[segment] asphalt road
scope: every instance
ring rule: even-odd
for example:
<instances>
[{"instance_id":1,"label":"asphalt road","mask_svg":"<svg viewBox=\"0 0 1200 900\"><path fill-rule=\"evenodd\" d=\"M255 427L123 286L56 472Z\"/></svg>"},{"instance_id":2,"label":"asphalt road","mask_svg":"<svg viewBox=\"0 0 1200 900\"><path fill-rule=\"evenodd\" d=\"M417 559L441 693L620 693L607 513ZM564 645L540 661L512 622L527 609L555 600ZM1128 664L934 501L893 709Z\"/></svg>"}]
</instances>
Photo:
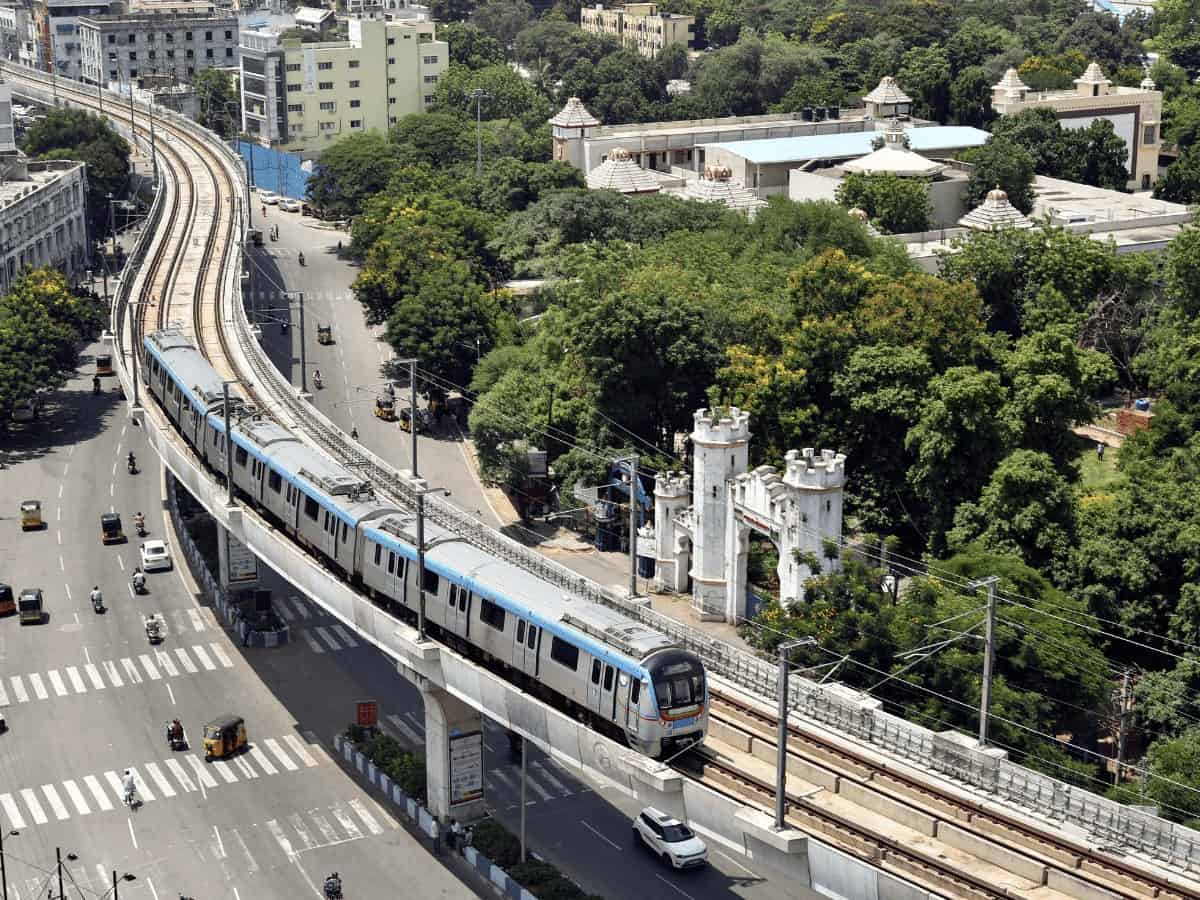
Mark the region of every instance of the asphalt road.
<instances>
[{"instance_id":1,"label":"asphalt road","mask_svg":"<svg viewBox=\"0 0 1200 900\"><path fill-rule=\"evenodd\" d=\"M372 415L375 392L382 383L378 368L390 351L363 322L362 309L349 289L358 269L338 257L335 244L346 235L312 226L312 220L271 208L264 222L256 205L256 226L280 225L280 240L251 251L251 296L261 318L279 318L284 303L278 299L293 284L304 288L308 369L319 367L327 386L313 395L317 407L346 430L356 426L363 444L398 466L409 467L410 437L395 424L382 422ZM817 896L797 886L772 883L737 853L711 845L712 866L700 871L672 873L631 841L631 819L639 810L637 803L610 787L582 782L531 748L527 761L526 827L530 849L553 862L588 891L609 898L636 896L707 898L751 897L765 899ZM273 588L277 608L291 624L294 639L289 647L255 656L255 664L286 705L300 700L316 678L325 693L339 695L332 718L318 723L318 733L331 735L351 717L355 699L376 698L384 730L414 749L424 748L423 705L418 691L402 678L383 655L361 645L351 647L316 606L304 602L279 576L264 569L264 585ZM465 458L458 434L418 436L419 472L435 485L449 490L451 500L493 525L498 525ZM486 800L492 814L515 832L520 820L520 764L511 758L504 731L488 722L485 738ZM299 348L298 309L292 309L286 335L276 321L263 324L263 344L281 371L293 371L293 383L299 386ZM626 570L623 558L594 566L609 580L620 580ZM316 343L316 321L333 323L336 344L322 347ZM299 250L305 253L306 266L298 265ZM306 663L297 666L296 655L306 655Z\"/></svg>"},{"instance_id":2,"label":"asphalt road","mask_svg":"<svg viewBox=\"0 0 1200 900\"><path fill-rule=\"evenodd\" d=\"M335 868L344 874L348 897L381 896L386 886L403 885L422 898L474 896L454 874L432 861L426 849L326 754L346 687L306 679L303 692L289 689L315 655L304 642L268 659L278 670L279 684L264 676L254 651L242 651L217 625L211 611L198 606L178 571L149 574L150 596L132 597L127 578L138 559L138 539L132 533L132 513L143 510L152 537L167 537L159 466L138 429L129 424L110 377L102 398L91 395L91 361L86 357L82 375L55 396L37 425L6 433L0 451L0 581L44 589L48 616L44 625L22 627L14 616L0 620L0 699L10 730L0 736L0 813L9 895L14 900L59 897L55 850L62 848L65 896L85 900L105 896L113 870L134 876L120 883L120 897L172 900L182 894L194 898L319 898L321 878ZM203 722L229 711L245 716L252 746L226 763L205 764L199 742ZM99 514L120 511L130 538L126 544L100 545ZM26 499L42 500L46 529L22 533L17 504ZM136 769L142 806L130 812L122 804L118 778L127 766ZM193 746L174 753L164 745L163 723L176 716L183 722ZM167 638L158 649L146 643L142 615L156 610L167 622ZM93 584L100 585L109 612L95 615L87 597ZM133 448L144 471L128 476L123 457Z\"/></svg>"}]
</instances>

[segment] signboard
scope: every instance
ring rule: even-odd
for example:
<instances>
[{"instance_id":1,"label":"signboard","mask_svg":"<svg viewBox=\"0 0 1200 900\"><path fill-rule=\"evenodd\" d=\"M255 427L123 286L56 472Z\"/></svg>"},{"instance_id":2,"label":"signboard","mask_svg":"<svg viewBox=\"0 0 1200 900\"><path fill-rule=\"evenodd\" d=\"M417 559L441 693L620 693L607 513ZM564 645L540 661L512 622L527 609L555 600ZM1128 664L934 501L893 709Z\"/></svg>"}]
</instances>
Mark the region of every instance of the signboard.
<instances>
[{"instance_id":1,"label":"signboard","mask_svg":"<svg viewBox=\"0 0 1200 900\"><path fill-rule=\"evenodd\" d=\"M464 734L451 735L449 746L449 768L450 802L451 807L483 799L483 748L482 733L477 731Z\"/></svg>"},{"instance_id":2,"label":"signboard","mask_svg":"<svg viewBox=\"0 0 1200 900\"><path fill-rule=\"evenodd\" d=\"M373 700L364 700L356 702L356 722L358 726L365 728L372 728L376 726L378 714L377 701Z\"/></svg>"},{"instance_id":3,"label":"signboard","mask_svg":"<svg viewBox=\"0 0 1200 900\"><path fill-rule=\"evenodd\" d=\"M247 546L226 530L225 533L228 537L228 559L229 575L228 580L231 586L258 582L258 561L256 556Z\"/></svg>"},{"instance_id":4,"label":"signboard","mask_svg":"<svg viewBox=\"0 0 1200 900\"><path fill-rule=\"evenodd\" d=\"M650 559L656 558L657 549L654 538L639 535L637 539L636 550L639 557Z\"/></svg>"}]
</instances>

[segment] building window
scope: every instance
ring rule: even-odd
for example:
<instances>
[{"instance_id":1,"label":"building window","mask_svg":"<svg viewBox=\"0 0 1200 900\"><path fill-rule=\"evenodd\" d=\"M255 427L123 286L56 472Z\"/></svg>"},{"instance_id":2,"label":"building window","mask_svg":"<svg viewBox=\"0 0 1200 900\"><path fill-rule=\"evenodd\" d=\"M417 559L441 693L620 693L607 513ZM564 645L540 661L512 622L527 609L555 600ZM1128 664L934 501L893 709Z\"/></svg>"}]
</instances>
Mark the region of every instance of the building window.
<instances>
[{"instance_id":1,"label":"building window","mask_svg":"<svg viewBox=\"0 0 1200 900\"><path fill-rule=\"evenodd\" d=\"M301 65L298 63L288 63L286 66L286 72L297 72L301 71Z\"/></svg>"},{"instance_id":2,"label":"building window","mask_svg":"<svg viewBox=\"0 0 1200 900\"><path fill-rule=\"evenodd\" d=\"M348 60L348 67L352 69L360 68L360 61L355 59L356 60Z\"/></svg>"},{"instance_id":3,"label":"building window","mask_svg":"<svg viewBox=\"0 0 1200 900\"><path fill-rule=\"evenodd\" d=\"M205 40L211 42L213 39L213 31L206 31L205 36Z\"/></svg>"},{"instance_id":4,"label":"building window","mask_svg":"<svg viewBox=\"0 0 1200 900\"><path fill-rule=\"evenodd\" d=\"M425 95L423 99L425 104L429 105L433 104L435 99L433 95Z\"/></svg>"},{"instance_id":5,"label":"building window","mask_svg":"<svg viewBox=\"0 0 1200 900\"><path fill-rule=\"evenodd\" d=\"M292 114L298 114L302 115L304 109L303 104L288 104L287 107L287 111Z\"/></svg>"},{"instance_id":6,"label":"building window","mask_svg":"<svg viewBox=\"0 0 1200 900\"><path fill-rule=\"evenodd\" d=\"M185 40L188 41L192 41L193 37L193 33L191 31L187 31L186 33L185 31Z\"/></svg>"},{"instance_id":7,"label":"building window","mask_svg":"<svg viewBox=\"0 0 1200 900\"><path fill-rule=\"evenodd\" d=\"M193 49L186 49L186 59L194 59L194 53Z\"/></svg>"},{"instance_id":8,"label":"building window","mask_svg":"<svg viewBox=\"0 0 1200 900\"><path fill-rule=\"evenodd\" d=\"M232 40L233 34L231 30L227 30L224 32L225 40Z\"/></svg>"},{"instance_id":9,"label":"building window","mask_svg":"<svg viewBox=\"0 0 1200 900\"><path fill-rule=\"evenodd\" d=\"M336 101L324 101L319 104L321 112L336 112Z\"/></svg>"},{"instance_id":10,"label":"building window","mask_svg":"<svg viewBox=\"0 0 1200 900\"><path fill-rule=\"evenodd\" d=\"M113 34L108 34L108 44L116 44L116 36Z\"/></svg>"},{"instance_id":11,"label":"building window","mask_svg":"<svg viewBox=\"0 0 1200 900\"><path fill-rule=\"evenodd\" d=\"M137 61L137 56L136 51L130 51L128 55L130 61Z\"/></svg>"},{"instance_id":12,"label":"building window","mask_svg":"<svg viewBox=\"0 0 1200 900\"><path fill-rule=\"evenodd\" d=\"M336 127L336 123L332 122L322 122L318 124L321 131L333 131Z\"/></svg>"},{"instance_id":13,"label":"building window","mask_svg":"<svg viewBox=\"0 0 1200 900\"><path fill-rule=\"evenodd\" d=\"M1148 125L1144 126L1143 137L1143 143L1149 145L1155 144L1156 134L1156 125Z\"/></svg>"},{"instance_id":14,"label":"building window","mask_svg":"<svg viewBox=\"0 0 1200 900\"><path fill-rule=\"evenodd\" d=\"M389 105L395 105L396 101L397 98L393 97L389 97L388 99Z\"/></svg>"},{"instance_id":15,"label":"building window","mask_svg":"<svg viewBox=\"0 0 1200 900\"><path fill-rule=\"evenodd\" d=\"M333 62L329 61L318 62L318 70L331 70L333 67Z\"/></svg>"},{"instance_id":16,"label":"building window","mask_svg":"<svg viewBox=\"0 0 1200 900\"><path fill-rule=\"evenodd\" d=\"M299 92L301 88L301 84L287 84L287 92Z\"/></svg>"},{"instance_id":17,"label":"building window","mask_svg":"<svg viewBox=\"0 0 1200 900\"><path fill-rule=\"evenodd\" d=\"M156 57L156 51L152 49L148 52L148 56L150 60L154 60Z\"/></svg>"},{"instance_id":18,"label":"building window","mask_svg":"<svg viewBox=\"0 0 1200 900\"><path fill-rule=\"evenodd\" d=\"M234 56L233 49L234 48L228 47L225 50L225 54L226 58L231 58Z\"/></svg>"},{"instance_id":19,"label":"building window","mask_svg":"<svg viewBox=\"0 0 1200 900\"><path fill-rule=\"evenodd\" d=\"M349 89L358 89L361 83L360 80L349 80Z\"/></svg>"},{"instance_id":20,"label":"building window","mask_svg":"<svg viewBox=\"0 0 1200 900\"><path fill-rule=\"evenodd\" d=\"M391 58L389 57L387 61L388 65L394 65L397 63L396 62L395 58Z\"/></svg>"},{"instance_id":21,"label":"building window","mask_svg":"<svg viewBox=\"0 0 1200 900\"><path fill-rule=\"evenodd\" d=\"M174 34L170 32L165 34L165 41L168 43L174 43Z\"/></svg>"},{"instance_id":22,"label":"building window","mask_svg":"<svg viewBox=\"0 0 1200 900\"><path fill-rule=\"evenodd\" d=\"M127 44L134 44L136 41L136 36L133 32L127 35Z\"/></svg>"},{"instance_id":23,"label":"building window","mask_svg":"<svg viewBox=\"0 0 1200 900\"><path fill-rule=\"evenodd\" d=\"M165 52L167 52L167 58L171 60L175 59L175 53L174 49L169 49Z\"/></svg>"},{"instance_id":24,"label":"building window","mask_svg":"<svg viewBox=\"0 0 1200 900\"><path fill-rule=\"evenodd\" d=\"M350 108L359 108L361 105L361 101L357 99L353 99L349 101Z\"/></svg>"},{"instance_id":25,"label":"building window","mask_svg":"<svg viewBox=\"0 0 1200 900\"><path fill-rule=\"evenodd\" d=\"M211 48L206 48L206 58L211 59L214 57L214 50Z\"/></svg>"},{"instance_id":26,"label":"building window","mask_svg":"<svg viewBox=\"0 0 1200 900\"><path fill-rule=\"evenodd\" d=\"M425 84L433 84L437 83L438 79L438 75L425 75L423 78Z\"/></svg>"},{"instance_id":27,"label":"building window","mask_svg":"<svg viewBox=\"0 0 1200 900\"><path fill-rule=\"evenodd\" d=\"M349 124L351 128L362 128L362 120L356 120L352 119Z\"/></svg>"},{"instance_id":28,"label":"building window","mask_svg":"<svg viewBox=\"0 0 1200 900\"><path fill-rule=\"evenodd\" d=\"M427 56L423 58L424 65L433 65L437 64L438 60L438 56Z\"/></svg>"},{"instance_id":29,"label":"building window","mask_svg":"<svg viewBox=\"0 0 1200 900\"><path fill-rule=\"evenodd\" d=\"M387 37L387 46L391 46L395 45L395 37ZM405 35L406 39L409 35Z\"/></svg>"},{"instance_id":30,"label":"building window","mask_svg":"<svg viewBox=\"0 0 1200 900\"><path fill-rule=\"evenodd\" d=\"M320 90L331 90L335 87L333 82L319 82L318 86Z\"/></svg>"}]
</instances>

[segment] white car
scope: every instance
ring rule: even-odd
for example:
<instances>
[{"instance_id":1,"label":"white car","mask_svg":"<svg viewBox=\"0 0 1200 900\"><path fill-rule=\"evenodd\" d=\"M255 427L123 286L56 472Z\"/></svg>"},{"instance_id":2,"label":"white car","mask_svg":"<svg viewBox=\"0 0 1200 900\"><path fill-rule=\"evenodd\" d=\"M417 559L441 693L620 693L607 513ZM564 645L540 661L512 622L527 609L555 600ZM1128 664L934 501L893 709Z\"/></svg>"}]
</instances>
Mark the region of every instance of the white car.
<instances>
[{"instance_id":1,"label":"white car","mask_svg":"<svg viewBox=\"0 0 1200 900\"><path fill-rule=\"evenodd\" d=\"M140 550L142 569L147 572L161 570L171 570L172 562L167 546L163 540L149 540L142 544Z\"/></svg>"},{"instance_id":2,"label":"white car","mask_svg":"<svg viewBox=\"0 0 1200 900\"><path fill-rule=\"evenodd\" d=\"M32 422L36 419L40 405L39 399L36 397L21 400L14 404L12 412L12 421L19 423L27 423Z\"/></svg>"},{"instance_id":3,"label":"white car","mask_svg":"<svg viewBox=\"0 0 1200 900\"><path fill-rule=\"evenodd\" d=\"M645 808L633 821L633 837L658 856L664 863L676 869L697 867L706 865L708 854L706 845L682 822L654 808Z\"/></svg>"},{"instance_id":4,"label":"white car","mask_svg":"<svg viewBox=\"0 0 1200 900\"><path fill-rule=\"evenodd\" d=\"M265 205L276 205L279 203L280 199L279 195L271 191L259 191L259 198L261 203Z\"/></svg>"},{"instance_id":5,"label":"white car","mask_svg":"<svg viewBox=\"0 0 1200 900\"><path fill-rule=\"evenodd\" d=\"M282 198L279 202L279 207L282 211L291 212L301 212L301 205L299 201L288 198Z\"/></svg>"}]
</instances>

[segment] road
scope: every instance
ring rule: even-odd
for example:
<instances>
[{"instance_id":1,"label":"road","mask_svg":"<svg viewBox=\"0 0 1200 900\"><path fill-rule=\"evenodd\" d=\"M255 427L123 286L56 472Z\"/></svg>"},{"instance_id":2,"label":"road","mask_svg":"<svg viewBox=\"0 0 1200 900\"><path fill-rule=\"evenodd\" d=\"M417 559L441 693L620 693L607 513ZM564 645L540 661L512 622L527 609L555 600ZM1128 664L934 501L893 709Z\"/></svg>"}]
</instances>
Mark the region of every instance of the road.
<instances>
[{"instance_id":1,"label":"road","mask_svg":"<svg viewBox=\"0 0 1200 900\"><path fill-rule=\"evenodd\" d=\"M349 290L357 269L337 256L336 243L346 235L313 226L312 220L271 208L264 223L256 206L256 226L280 225L280 239L250 253L252 299L260 318L298 320L298 308L285 311L282 292L292 285L304 285L307 341L305 351L309 369L320 368L327 386L313 395L316 406L347 431L356 426L363 444L398 467L409 467L410 436L393 423L384 423L372 415L375 392L382 383L378 369L389 350L363 322L362 309ZM670 873L631 842L631 819L639 811L636 802L606 785L584 783L531 749L527 761L527 826L530 845L589 891L610 898L645 894L702 898L754 897L763 899L808 896L801 888L771 883L736 853L713 846L712 866L700 872ZM263 575L279 600L276 606L293 627L293 645L274 654L255 657L267 680L287 693L304 694L313 676L346 696L338 718L326 724L330 730L343 726L355 700L370 696L380 701L382 728L415 750L424 748L423 707L419 692L398 675L384 656L364 647L348 647L315 605L306 604L276 573ZM493 526L499 524L465 458L460 435L418 436L419 470L432 484L449 489L451 500ZM520 825L520 765L510 758L504 731L487 722L485 752L485 795L491 813L516 833ZM281 371L293 371L293 383L299 385L299 329L293 324L285 334L276 320L263 324L263 344ZM317 321L333 323L336 344L322 347L315 339ZM627 570L623 559L596 565L611 580L619 580ZM307 650L317 657L301 668L290 657ZM297 259L302 249L307 260L302 268Z\"/></svg>"},{"instance_id":2,"label":"road","mask_svg":"<svg viewBox=\"0 0 1200 900\"><path fill-rule=\"evenodd\" d=\"M104 896L114 870L134 877L119 884L122 898L318 898L322 876L334 868L345 874L348 896L379 895L381 885L404 884L421 897L475 896L452 872L432 861L426 849L326 754L348 690L343 684L290 692L296 673L318 656L304 643L272 658L280 683L264 678L254 651L243 651L218 627L210 610L198 606L178 570L149 575L150 596L132 597L127 576L138 560L138 541L104 547L99 540L99 514L118 510L131 531L133 512L143 510L152 536L167 537L160 467L106 378L106 395L92 396L90 355L78 377L52 398L40 423L6 435L0 482L0 578L18 587L37 585L45 591L48 620L40 626L20 626L15 616L0 620L0 697L10 730L0 736L0 813L9 895L14 900L58 896L55 849L63 850L65 895L84 899ZM245 717L252 746L226 763L205 764L199 742L203 722L230 710ZM23 499L41 499L47 528L22 534L16 510ZM166 749L162 723L176 716L185 724L192 746L184 753ZM146 642L141 615L159 610L167 621L167 639L157 650ZM133 812L124 808L118 787L124 768L136 769L142 806ZM93 613L88 597L92 584L99 584L109 610L104 616ZM130 477L122 460L132 448L145 470Z\"/></svg>"}]
</instances>

